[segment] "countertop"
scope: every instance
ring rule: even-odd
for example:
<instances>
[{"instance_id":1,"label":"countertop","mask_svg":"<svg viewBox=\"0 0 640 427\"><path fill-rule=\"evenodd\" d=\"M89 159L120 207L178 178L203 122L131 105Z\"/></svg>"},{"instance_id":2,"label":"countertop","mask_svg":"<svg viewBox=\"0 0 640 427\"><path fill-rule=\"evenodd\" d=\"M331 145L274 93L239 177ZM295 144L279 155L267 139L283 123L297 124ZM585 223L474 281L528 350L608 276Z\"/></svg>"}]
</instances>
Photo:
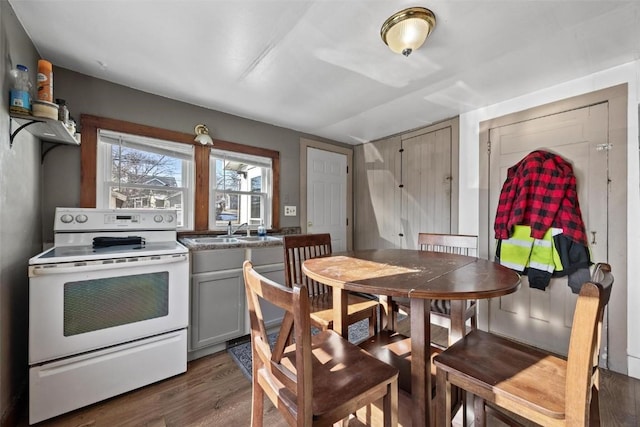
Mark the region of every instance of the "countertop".
<instances>
[{"instance_id":1,"label":"countertop","mask_svg":"<svg viewBox=\"0 0 640 427\"><path fill-rule=\"evenodd\" d=\"M265 237L236 235L230 237L224 236L219 236L203 235L201 236L195 236L181 237L177 240L192 251L211 250L238 248L254 248L282 246L282 236L276 235L269 235Z\"/></svg>"}]
</instances>

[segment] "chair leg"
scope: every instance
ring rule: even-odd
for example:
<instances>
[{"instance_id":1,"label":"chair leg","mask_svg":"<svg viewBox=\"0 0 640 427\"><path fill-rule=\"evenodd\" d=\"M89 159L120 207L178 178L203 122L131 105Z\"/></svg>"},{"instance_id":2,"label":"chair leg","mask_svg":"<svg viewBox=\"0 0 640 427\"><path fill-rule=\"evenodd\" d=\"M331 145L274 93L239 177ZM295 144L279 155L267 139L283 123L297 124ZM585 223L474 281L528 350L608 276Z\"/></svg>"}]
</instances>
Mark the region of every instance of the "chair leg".
<instances>
[{"instance_id":1,"label":"chair leg","mask_svg":"<svg viewBox=\"0 0 640 427\"><path fill-rule=\"evenodd\" d=\"M451 414L452 406L452 385L447 380L447 373L441 369L437 369L436 372L436 414L436 425L450 427L452 420Z\"/></svg>"},{"instance_id":2,"label":"chair leg","mask_svg":"<svg viewBox=\"0 0 640 427\"><path fill-rule=\"evenodd\" d=\"M592 395L590 405L589 426L600 426L601 424L599 408L599 384L595 384L592 388Z\"/></svg>"},{"instance_id":3,"label":"chair leg","mask_svg":"<svg viewBox=\"0 0 640 427\"><path fill-rule=\"evenodd\" d=\"M396 427L398 424L398 384L397 379L387 386L387 392L383 399L383 409L384 427Z\"/></svg>"},{"instance_id":4,"label":"chair leg","mask_svg":"<svg viewBox=\"0 0 640 427\"><path fill-rule=\"evenodd\" d=\"M251 422L251 427L263 427L264 394L263 390L258 382L257 376L257 372L254 371L252 381L252 399Z\"/></svg>"},{"instance_id":5,"label":"chair leg","mask_svg":"<svg viewBox=\"0 0 640 427\"><path fill-rule=\"evenodd\" d=\"M369 336L374 336L377 332L377 317L378 317L377 313L378 311L376 307L373 311L372 317L371 315L368 320L368 328Z\"/></svg>"},{"instance_id":6,"label":"chair leg","mask_svg":"<svg viewBox=\"0 0 640 427\"><path fill-rule=\"evenodd\" d=\"M486 427L486 419L485 404L484 399L474 395L474 427Z\"/></svg>"},{"instance_id":7,"label":"chair leg","mask_svg":"<svg viewBox=\"0 0 640 427\"><path fill-rule=\"evenodd\" d=\"M470 318L471 322L471 328L472 330L477 329L477 316L475 315Z\"/></svg>"},{"instance_id":8,"label":"chair leg","mask_svg":"<svg viewBox=\"0 0 640 427\"><path fill-rule=\"evenodd\" d=\"M397 321L395 312L393 309L393 303L391 297L385 296L379 296L380 301L382 310L381 313L381 321L380 330L385 329L391 331L396 331L396 321Z\"/></svg>"}]
</instances>

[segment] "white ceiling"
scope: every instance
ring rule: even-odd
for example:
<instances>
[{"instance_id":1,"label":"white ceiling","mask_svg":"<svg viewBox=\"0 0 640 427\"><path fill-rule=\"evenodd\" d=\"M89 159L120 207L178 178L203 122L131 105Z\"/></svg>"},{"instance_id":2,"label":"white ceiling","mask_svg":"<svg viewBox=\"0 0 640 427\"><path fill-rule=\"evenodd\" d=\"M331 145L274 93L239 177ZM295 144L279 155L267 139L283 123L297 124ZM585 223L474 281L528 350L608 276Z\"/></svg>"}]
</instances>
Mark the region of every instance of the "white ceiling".
<instances>
[{"instance_id":1,"label":"white ceiling","mask_svg":"<svg viewBox=\"0 0 640 427\"><path fill-rule=\"evenodd\" d=\"M261 0L8 0L40 54L54 65L154 94L355 145L422 126L640 58L640 1L463 0L295 0L283 1ZM437 15L437 26L423 47L407 58L391 52L381 40L378 32L386 17L410 5L428 7Z\"/></svg>"}]
</instances>

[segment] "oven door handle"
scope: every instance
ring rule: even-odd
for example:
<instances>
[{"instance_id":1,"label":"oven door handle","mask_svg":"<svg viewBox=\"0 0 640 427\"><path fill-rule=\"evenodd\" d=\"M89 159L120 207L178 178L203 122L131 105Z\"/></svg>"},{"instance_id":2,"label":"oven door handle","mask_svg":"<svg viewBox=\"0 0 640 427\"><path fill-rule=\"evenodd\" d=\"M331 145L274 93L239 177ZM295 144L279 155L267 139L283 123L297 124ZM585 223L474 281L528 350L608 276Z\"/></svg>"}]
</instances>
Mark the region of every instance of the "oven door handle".
<instances>
[{"instance_id":1,"label":"oven door handle","mask_svg":"<svg viewBox=\"0 0 640 427\"><path fill-rule=\"evenodd\" d=\"M125 262L117 262L106 263L94 261L80 262L70 266L63 264L59 264L55 266L31 266L30 271L34 276L40 276L70 273L76 273L86 271L117 270L116 269L132 268L138 266L145 266L161 264L163 265L188 261L188 254L180 254L178 255L153 256L143 259L129 259Z\"/></svg>"}]
</instances>

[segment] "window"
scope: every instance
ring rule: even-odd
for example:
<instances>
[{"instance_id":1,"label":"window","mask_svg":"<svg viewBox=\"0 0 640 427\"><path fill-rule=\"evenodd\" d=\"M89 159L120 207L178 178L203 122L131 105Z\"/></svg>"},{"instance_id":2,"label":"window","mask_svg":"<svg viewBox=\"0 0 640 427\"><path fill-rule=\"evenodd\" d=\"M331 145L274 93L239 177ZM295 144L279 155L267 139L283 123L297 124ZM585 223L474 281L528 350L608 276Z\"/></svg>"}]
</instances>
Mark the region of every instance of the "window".
<instances>
[{"instance_id":1,"label":"window","mask_svg":"<svg viewBox=\"0 0 640 427\"><path fill-rule=\"evenodd\" d=\"M136 208L177 209L178 228L187 229L191 227L193 215L193 146L151 138L103 130L98 130L98 150L96 206L100 208Z\"/></svg>"},{"instance_id":2,"label":"window","mask_svg":"<svg viewBox=\"0 0 640 427\"><path fill-rule=\"evenodd\" d=\"M211 192L209 213L210 213L209 225L211 229L222 229L227 226L230 221L232 225L247 223L251 228L255 228L262 223L271 226L272 180L272 160L268 157L221 150L210 149L210 182L209 187Z\"/></svg>"},{"instance_id":3,"label":"window","mask_svg":"<svg viewBox=\"0 0 640 427\"><path fill-rule=\"evenodd\" d=\"M194 142L193 134L180 132L119 120L83 114L81 118L81 182L80 207L148 207L176 209L181 217L179 231L196 231L206 232L213 229L224 229L229 220L236 225L248 221L255 229L262 220L266 226L277 229L279 225L279 151L214 139L214 148ZM238 181L236 187L224 184L219 190L215 178L215 164L209 152L213 149L222 154L219 170L224 171L222 175L228 184L235 174ZM224 203L224 217L233 219L218 220L215 201L219 196ZM242 168L225 163L225 159L244 164Z\"/></svg>"}]
</instances>

